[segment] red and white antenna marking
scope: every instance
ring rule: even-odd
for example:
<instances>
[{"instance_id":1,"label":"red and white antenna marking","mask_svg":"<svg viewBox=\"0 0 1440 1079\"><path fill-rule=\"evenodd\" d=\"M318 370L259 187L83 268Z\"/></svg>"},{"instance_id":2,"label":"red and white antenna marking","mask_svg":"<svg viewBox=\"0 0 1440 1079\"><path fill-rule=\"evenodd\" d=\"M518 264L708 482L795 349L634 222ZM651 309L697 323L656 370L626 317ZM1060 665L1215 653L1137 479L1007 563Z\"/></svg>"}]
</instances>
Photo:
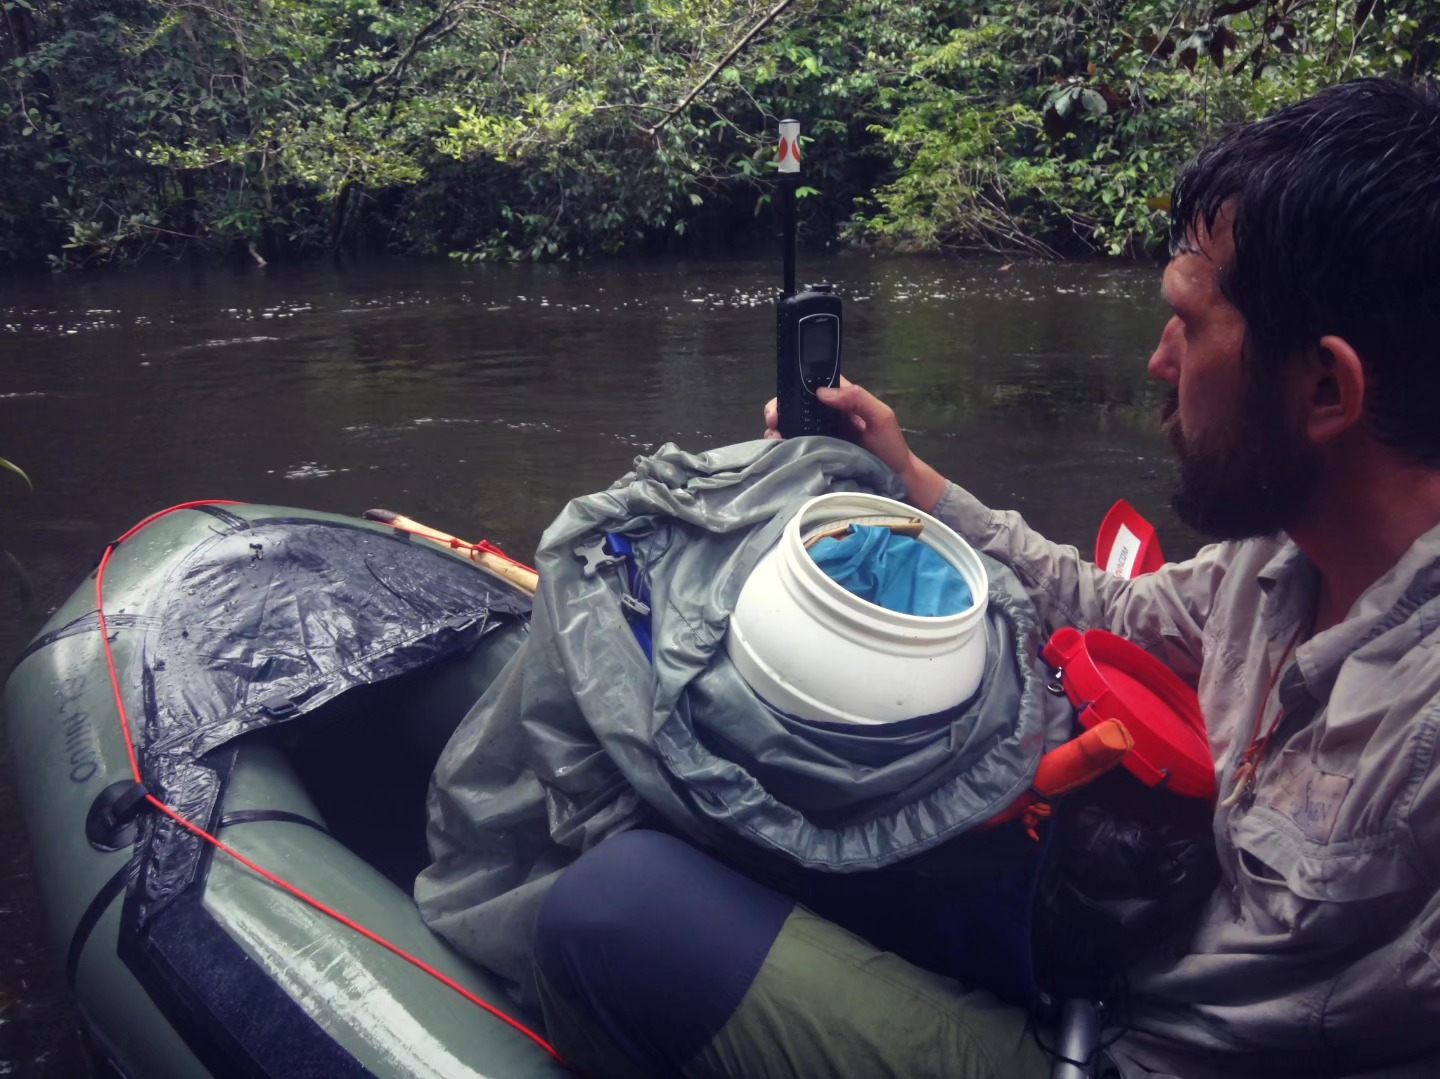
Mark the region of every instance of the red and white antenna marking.
<instances>
[{"instance_id":1,"label":"red and white antenna marking","mask_svg":"<svg viewBox=\"0 0 1440 1079\"><path fill-rule=\"evenodd\" d=\"M780 137L778 155L779 171L783 173L798 173L800 169L801 154L799 124L798 120L787 119L780 121L779 128Z\"/></svg>"}]
</instances>

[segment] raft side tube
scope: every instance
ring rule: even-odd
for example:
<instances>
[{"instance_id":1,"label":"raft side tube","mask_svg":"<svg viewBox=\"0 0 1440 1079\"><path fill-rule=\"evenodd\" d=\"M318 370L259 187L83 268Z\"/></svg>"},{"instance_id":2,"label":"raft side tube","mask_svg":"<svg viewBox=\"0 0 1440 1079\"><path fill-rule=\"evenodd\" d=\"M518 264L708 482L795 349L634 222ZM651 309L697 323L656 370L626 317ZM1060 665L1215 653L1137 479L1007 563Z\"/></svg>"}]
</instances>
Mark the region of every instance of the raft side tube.
<instances>
[{"instance_id":1,"label":"raft side tube","mask_svg":"<svg viewBox=\"0 0 1440 1079\"><path fill-rule=\"evenodd\" d=\"M94 573L56 612L12 672L5 689L4 705L22 805L57 951L71 958L72 987L83 1018L123 1075L186 1079L218 1074L215 1055L193 1049L205 1037L149 993L154 981L137 963L135 939L124 945L126 902L116 884L135 851L96 849L86 838L85 821L97 794L132 777L95 618ZM262 976L330 1037L322 1039L360 1070L379 1076L556 1076L569 1073L539 1047L438 981L213 851L181 907L224 931L243 963L233 973ZM499 981L463 961L425 927L409 894L326 831L347 809L331 797L322 814L276 730L244 736L223 751L235 762L219 812L222 838L254 860L420 958L498 1008L516 1014ZM106 574L106 614L112 617L112 647L132 722L138 724L144 612L180 561L202 540L258 521L328 522L393 535L391 528L337 515L254 505L178 512L159 519L115 551ZM468 655L438 664L435 678L409 674L409 690L385 698L405 706L375 720L403 733L411 760L431 760L478 693L521 645L527 626L516 622L486 634ZM357 701L378 687L366 686L342 694L303 720L305 725L350 698ZM376 739L373 752L386 755L395 745ZM356 805L375 792L356 787ZM265 1067L264 1074L286 1074L292 1069ZM109 883L112 898L96 902Z\"/></svg>"}]
</instances>

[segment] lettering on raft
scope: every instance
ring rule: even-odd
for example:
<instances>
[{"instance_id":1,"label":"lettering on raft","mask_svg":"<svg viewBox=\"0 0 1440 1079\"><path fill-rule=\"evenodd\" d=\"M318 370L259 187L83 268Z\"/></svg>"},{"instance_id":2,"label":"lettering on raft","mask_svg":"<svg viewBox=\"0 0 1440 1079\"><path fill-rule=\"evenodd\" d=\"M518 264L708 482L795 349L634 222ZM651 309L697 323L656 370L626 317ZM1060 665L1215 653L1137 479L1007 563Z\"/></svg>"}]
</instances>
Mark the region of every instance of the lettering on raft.
<instances>
[{"instance_id":1,"label":"lettering on raft","mask_svg":"<svg viewBox=\"0 0 1440 1079\"><path fill-rule=\"evenodd\" d=\"M57 696L60 702L59 718L62 728L69 778L73 783L82 784L99 774L101 768L99 740L87 711L80 707L87 687L87 678L81 674L63 680L57 688Z\"/></svg>"}]
</instances>

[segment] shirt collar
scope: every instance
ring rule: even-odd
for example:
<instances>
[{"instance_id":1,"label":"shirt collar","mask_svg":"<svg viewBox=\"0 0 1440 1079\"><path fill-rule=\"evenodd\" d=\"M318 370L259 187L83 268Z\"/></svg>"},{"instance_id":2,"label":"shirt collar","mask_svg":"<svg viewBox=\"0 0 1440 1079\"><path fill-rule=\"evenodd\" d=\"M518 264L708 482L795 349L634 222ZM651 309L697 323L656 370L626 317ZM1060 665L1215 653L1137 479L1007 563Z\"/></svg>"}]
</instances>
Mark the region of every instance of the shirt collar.
<instances>
[{"instance_id":1,"label":"shirt collar","mask_svg":"<svg viewBox=\"0 0 1440 1079\"><path fill-rule=\"evenodd\" d=\"M1262 624L1270 636L1277 636L1311 614L1319 588L1319 573L1306 554L1289 538L1282 535L1279 550L1257 574L1257 582L1265 597L1261 609Z\"/></svg>"},{"instance_id":2,"label":"shirt collar","mask_svg":"<svg viewBox=\"0 0 1440 1079\"><path fill-rule=\"evenodd\" d=\"M1327 698L1344 661L1367 642L1409 620L1416 610L1440 593L1440 525L1420 536L1390 570L1371 585L1352 606L1342 622L1312 637L1296 650L1296 659L1310 694L1321 700ZM1274 616L1277 622L1293 626L1301 617L1310 617L1319 587L1319 574L1306 556L1292 542L1262 571L1262 575L1276 567L1274 583L1267 587L1267 605L1299 577L1301 564L1308 568L1309 589L1293 588L1293 593L1306 592L1303 608L1299 595L1290 594L1282 612L1277 606Z\"/></svg>"}]
</instances>

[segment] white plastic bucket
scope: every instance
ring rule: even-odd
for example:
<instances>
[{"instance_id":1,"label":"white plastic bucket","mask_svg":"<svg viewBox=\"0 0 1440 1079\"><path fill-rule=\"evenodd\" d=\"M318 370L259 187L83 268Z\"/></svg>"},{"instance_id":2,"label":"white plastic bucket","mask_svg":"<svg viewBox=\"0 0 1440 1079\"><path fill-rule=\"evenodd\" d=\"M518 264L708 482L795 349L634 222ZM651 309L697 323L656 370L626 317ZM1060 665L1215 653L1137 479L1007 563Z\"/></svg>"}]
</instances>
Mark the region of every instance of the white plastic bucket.
<instances>
[{"instance_id":1,"label":"white plastic bucket","mask_svg":"<svg viewBox=\"0 0 1440 1079\"><path fill-rule=\"evenodd\" d=\"M985 666L987 648L984 619L988 601L988 577L975 552L957 533L933 517L903 503L871 494L840 493L819 496L807 502L788 524L778 544L763 556L742 588L726 637L727 653L748 685L772 706L803 719L858 724L880 724L937 713L964 703L978 688ZM894 612L858 597L828 577L805 550L801 537L829 521L874 514L920 518L924 528L918 538L960 572L975 599L970 607L956 614L931 617Z\"/></svg>"}]
</instances>

